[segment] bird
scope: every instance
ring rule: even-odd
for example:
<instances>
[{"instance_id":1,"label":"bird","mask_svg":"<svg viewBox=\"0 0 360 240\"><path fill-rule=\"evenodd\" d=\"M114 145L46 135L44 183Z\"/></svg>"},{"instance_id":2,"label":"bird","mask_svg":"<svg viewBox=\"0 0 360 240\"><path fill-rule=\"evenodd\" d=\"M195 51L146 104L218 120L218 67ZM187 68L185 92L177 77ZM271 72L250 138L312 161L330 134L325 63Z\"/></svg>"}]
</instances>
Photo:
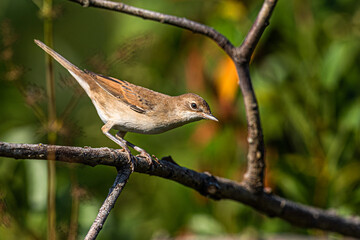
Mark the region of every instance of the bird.
<instances>
[{"instance_id":1,"label":"bird","mask_svg":"<svg viewBox=\"0 0 360 240\"><path fill-rule=\"evenodd\" d=\"M192 93L187 93L177 96L172 96L157 92L131 83L126 81L103 75L92 72L86 69L82 70L73 64L51 48L39 40L34 39L34 42L68 71L75 79L84 90L92 102L100 118L104 124L101 128L102 132L111 140L117 144L131 157L131 153L128 147L129 146L136 151L150 163L152 162L151 156L143 149L123 139L126 133L130 132L144 134L158 134L198 120L206 119L218 121L213 115L208 104L203 98L196 94ZM111 128L118 131L114 136L110 132Z\"/></svg>"}]
</instances>

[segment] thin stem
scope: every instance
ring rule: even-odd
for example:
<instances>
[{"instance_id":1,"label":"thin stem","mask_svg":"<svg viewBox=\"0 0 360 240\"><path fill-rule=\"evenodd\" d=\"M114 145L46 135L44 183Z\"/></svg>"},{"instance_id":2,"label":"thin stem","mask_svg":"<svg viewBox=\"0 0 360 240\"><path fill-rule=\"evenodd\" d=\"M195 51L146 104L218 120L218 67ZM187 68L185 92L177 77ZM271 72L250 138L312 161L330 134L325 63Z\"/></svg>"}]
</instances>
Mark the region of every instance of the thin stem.
<instances>
[{"instance_id":1,"label":"thin stem","mask_svg":"<svg viewBox=\"0 0 360 240\"><path fill-rule=\"evenodd\" d=\"M49 100L48 108L49 120L50 125L55 124L56 119L56 115L55 92L55 85L53 69L53 64L51 56L45 53L46 73L46 87L47 93ZM51 47L53 46L52 12L52 0L44 0L43 9L42 9L44 16L44 40L45 44ZM56 141L56 136L51 136L50 139L52 141ZM54 130L52 134L56 133Z\"/></svg>"},{"instance_id":2,"label":"thin stem","mask_svg":"<svg viewBox=\"0 0 360 240\"><path fill-rule=\"evenodd\" d=\"M48 108L48 142L55 145L57 136L56 129L56 115L55 92L55 87L53 69L53 63L51 57L47 54L45 54L46 74L46 85L47 95L49 99ZM56 190L56 167L54 161L48 161L48 195L47 197L48 203L47 207L48 211L48 239L52 240L56 240L56 204L55 200ZM53 43L52 34L52 0L44 0L42 9L42 13L44 17L44 41L48 46L52 47ZM54 158L54 156L49 156L50 158Z\"/></svg>"}]
</instances>

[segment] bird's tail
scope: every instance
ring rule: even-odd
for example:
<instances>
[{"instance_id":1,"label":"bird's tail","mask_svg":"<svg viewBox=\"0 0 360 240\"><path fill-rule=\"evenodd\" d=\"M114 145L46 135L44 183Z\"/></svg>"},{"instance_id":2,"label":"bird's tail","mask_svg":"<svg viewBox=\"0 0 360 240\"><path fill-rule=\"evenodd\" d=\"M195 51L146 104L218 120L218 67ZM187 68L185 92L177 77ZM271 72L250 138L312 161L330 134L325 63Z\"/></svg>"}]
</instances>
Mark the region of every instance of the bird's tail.
<instances>
[{"instance_id":1,"label":"bird's tail","mask_svg":"<svg viewBox=\"0 0 360 240\"><path fill-rule=\"evenodd\" d=\"M89 78L88 74L83 71L70 62L52 49L40 41L35 39L34 42L41 48L50 55L65 68L69 71L69 72L77 81L89 96L91 95L90 86L94 86L95 84L91 77Z\"/></svg>"},{"instance_id":2,"label":"bird's tail","mask_svg":"<svg viewBox=\"0 0 360 240\"><path fill-rule=\"evenodd\" d=\"M75 72L75 73L79 71L82 72L80 69L66 59L58 53L46 45L42 42L38 40L34 39L34 42L41 48L50 55L65 68L70 71Z\"/></svg>"}]
</instances>

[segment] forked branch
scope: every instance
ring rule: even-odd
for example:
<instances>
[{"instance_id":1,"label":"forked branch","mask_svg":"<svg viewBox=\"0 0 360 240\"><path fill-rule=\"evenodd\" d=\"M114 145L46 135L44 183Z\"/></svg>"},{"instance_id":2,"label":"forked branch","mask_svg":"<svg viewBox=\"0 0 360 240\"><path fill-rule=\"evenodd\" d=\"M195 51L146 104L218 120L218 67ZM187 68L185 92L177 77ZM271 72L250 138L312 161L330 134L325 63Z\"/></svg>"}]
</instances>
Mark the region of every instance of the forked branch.
<instances>
[{"instance_id":1,"label":"forked branch","mask_svg":"<svg viewBox=\"0 0 360 240\"><path fill-rule=\"evenodd\" d=\"M237 70L239 79L239 85L243 95L248 125L248 141L249 145L247 158L248 162L248 167L243 182L248 189L255 192L262 192L264 183L265 159L265 150L258 106L255 93L253 89L249 72L249 62L255 48L266 26L267 26L272 12L275 7L277 0L265 0L254 24L240 47L234 47L232 43L223 35L210 27L187 19L134 7L123 3L103 0L69 0L78 3L86 7L95 7L115 11L150 20L156 21L189 30L195 33L201 34L215 41L229 56L233 60Z\"/></svg>"},{"instance_id":2,"label":"forked branch","mask_svg":"<svg viewBox=\"0 0 360 240\"><path fill-rule=\"evenodd\" d=\"M179 166L165 160L160 160L158 164L149 165L144 159L138 157L134 167L135 171L165 178L172 180L194 189L204 195L214 199L231 199L245 204L272 217L279 217L297 226L318 229L335 232L354 237L360 238L360 221L358 217L342 217L337 215L332 211L326 211L292 202L283 198L264 192L265 149L258 105L251 81L249 70L250 60L259 41L267 25L278 0L265 0L253 25L241 45L236 47L223 35L210 27L187 19L134 7L123 3L101 0L69 0L87 7L95 7L125 13L130 15L171 25L188 30L208 37L217 43L228 55L234 62L239 76L239 85L243 95L248 125L248 168L243 181L239 183L205 173L200 173ZM132 171L128 165L127 156L120 152L106 148L99 149L41 145L16 144L0 143L0 156L29 159L46 159L50 156L55 156L55 161L73 162L85 164L92 166L99 165L107 165L116 167L123 170L119 171L113 189L106 200L98 215L99 221L95 221L89 233L89 239L94 239L98 233Z\"/></svg>"},{"instance_id":3,"label":"forked branch","mask_svg":"<svg viewBox=\"0 0 360 240\"><path fill-rule=\"evenodd\" d=\"M339 216L333 211L328 211L296 203L272 194L263 192L259 194L250 191L242 185L234 181L211 175L207 173L200 173L177 165L165 160L160 160L158 164L154 163L150 167L147 161L139 156L134 163L134 171L164 178L174 181L191 188L208 197L215 199L228 199L243 203L271 217L278 217L287 221L296 226L302 227L319 229L327 231L340 233L344 235L360 238L360 219L357 217L343 217ZM85 164L91 166L102 165L113 166L118 168L122 168L128 166L128 159L125 153L115 150L107 148L86 148L37 144L15 144L0 142L0 156L18 159L38 159L47 160L49 156L55 156L56 161Z\"/></svg>"}]
</instances>

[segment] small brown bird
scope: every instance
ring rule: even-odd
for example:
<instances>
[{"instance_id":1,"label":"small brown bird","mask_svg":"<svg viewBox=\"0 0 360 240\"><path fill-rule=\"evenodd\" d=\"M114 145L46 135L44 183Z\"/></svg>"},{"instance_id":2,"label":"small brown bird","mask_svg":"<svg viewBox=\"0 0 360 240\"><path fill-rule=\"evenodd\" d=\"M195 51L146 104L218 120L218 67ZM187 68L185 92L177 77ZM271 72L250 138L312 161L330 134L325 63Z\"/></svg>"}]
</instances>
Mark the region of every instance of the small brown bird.
<instances>
[{"instance_id":1,"label":"small brown bird","mask_svg":"<svg viewBox=\"0 0 360 240\"><path fill-rule=\"evenodd\" d=\"M128 145L137 151L149 161L151 161L150 155L144 150L124 140L124 137L127 132L132 132L144 134L158 134L181 126L185 124L203 119L208 119L218 121L211 113L209 106L205 100L196 94L189 93L178 96L170 96L121 80L97 74L87 70L81 70L52 49L47 46L39 40L34 40L37 45L50 55L64 67L77 81L85 91L92 101L101 119L105 124L101 129L105 135L124 149L130 155L131 154L127 146ZM110 129L115 129L119 132L114 136L109 133Z\"/></svg>"}]
</instances>

